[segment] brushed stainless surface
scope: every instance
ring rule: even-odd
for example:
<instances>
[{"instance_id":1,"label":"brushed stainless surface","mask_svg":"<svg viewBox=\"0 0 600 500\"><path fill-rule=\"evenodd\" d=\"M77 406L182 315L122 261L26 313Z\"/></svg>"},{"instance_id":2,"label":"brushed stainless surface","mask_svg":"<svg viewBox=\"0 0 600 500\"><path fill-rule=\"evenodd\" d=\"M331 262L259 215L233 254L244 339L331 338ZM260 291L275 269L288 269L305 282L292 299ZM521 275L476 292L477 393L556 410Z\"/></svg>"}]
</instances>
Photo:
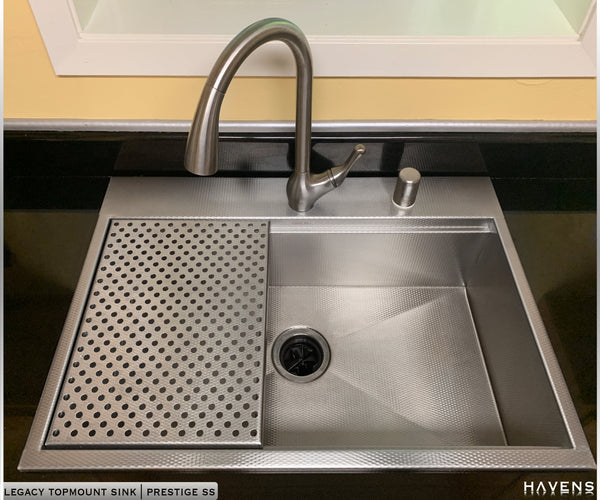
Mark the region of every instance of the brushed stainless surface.
<instances>
[{"instance_id":1,"label":"brushed stainless surface","mask_svg":"<svg viewBox=\"0 0 600 500\"><path fill-rule=\"evenodd\" d=\"M309 172L310 145L311 131L312 81L312 62L309 45L302 31L291 22L276 17L259 21L247 27L228 44L215 63L207 79L196 110L188 138L185 156L185 165L188 170L198 175L212 175L218 170L218 138L220 107L224 96L233 77L242 63L252 52L265 43L275 40L283 41L292 51L297 66L296 129L295 168L301 173Z\"/></svg>"},{"instance_id":2,"label":"brushed stainless surface","mask_svg":"<svg viewBox=\"0 0 600 500\"><path fill-rule=\"evenodd\" d=\"M111 179L101 211L101 216L146 218L167 217L262 218L270 220L285 218L289 219L310 220L311 225L324 219L354 218L358 219L385 218L392 220L403 220L391 202L395 182L394 178L356 178L328 194L308 214L298 213L288 206L285 190L287 180L279 178L222 178L208 177L186 178L160 178L125 177ZM419 203L411 210L409 219L434 217L461 218L470 217L481 218L497 216L500 211L491 182L483 177L454 178L438 177L422 178L419 193Z\"/></svg>"},{"instance_id":3,"label":"brushed stainless surface","mask_svg":"<svg viewBox=\"0 0 600 500\"><path fill-rule=\"evenodd\" d=\"M493 446L507 445L463 287L369 287L333 286L270 286L269 291L269 308L267 330L268 351L279 333L293 324L306 323L324 335L331 349L331 363L322 376L308 384L298 384L288 380L275 370L269 355L265 383L264 446L318 449Z\"/></svg>"},{"instance_id":4,"label":"brushed stainless surface","mask_svg":"<svg viewBox=\"0 0 600 500\"><path fill-rule=\"evenodd\" d=\"M391 202L395 179L357 178L322 199L309 216L290 210L284 193L285 179L161 178L118 178L111 181L90 247L21 462L20 470L119 469L323 471L514 469L590 469L595 464L489 180L482 178L424 178L421 182L419 201L410 212L398 214ZM365 284L386 292L380 277L407 277L401 287L410 287L413 298L419 287L427 289L437 286L466 291L466 298L455 302L464 311L468 305L507 445L441 446L406 446L362 448L278 446L264 445L262 449L211 449L169 448L103 449L53 449L44 446L80 327L107 230L113 218L128 218L241 220L269 223L270 238L285 258L270 256L269 287L283 287L288 277L296 280L296 286L334 286L339 289L342 283L328 280L362 256L351 250L353 245L378 251L379 272L362 273ZM274 266L276 262L304 255L304 261L291 265ZM310 250L314 244L322 247L318 264ZM303 242L293 253L288 243ZM340 243L348 251L332 253L329 249L340 248ZM437 262L436 272L428 273L427 268ZM321 283L315 279L328 269ZM343 286L353 287L351 276ZM473 347L474 339L467 333L468 343ZM402 268L420 271L405 273ZM308 272L293 271L298 266Z\"/></svg>"},{"instance_id":5,"label":"brushed stainless surface","mask_svg":"<svg viewBox=\"0 0 600 500\"><path fill-rule=\"evenodd\" d=\"M288 198L288 203L291 208L300 212L305 212L312 209L316 201L329 192L337 188L342 184L352 167L356 162L366 151L365 145L360 144L355 146L347 159L342 165L331 168L319 174L314 174L310 172L310 166L307 159L306 170L295 168L287 183L286 190Z\"/></svg>"},{"instance_id":6,"label":"brushed stainless surface","mask_svg":"<svg viewBox=\"0 0 600 500\"><path fill-rule=\"evenodd\" d=\"M365 134L383 133L387 134L402 133L451 132L458 133L584 133L595 134L597 125L596 121L572 121L496 120L492 121L476 120L357 120L332 121L312 121L312 131L317 134L353 133L360 137ZM188 133L191 126L191 120L113 120L95 119L91 120L77 119L38 119L4 118L4 129L8 131L96 131L119 132L153 132ZM294 121L219 121L219 131L226 134L245 133L273 133L290 134L294 132Z\"/></svg>"},{"instance_id":7,"label":"brushed stainless surface","mask_svg":"<svg viewBox=\"0 0 600 500\"><path fill-rule=\"evenodd\" d=\"M322 223L309 234L298 224L274 222L270 242L270 274L269 325L274 317L277 326L267 328L269 337L288 324L305 323L326 335L330 329L336 339L340 331L357 328L364 322L367 335L372 335L371 341L380 345L379 358L370 359L380 369L400 376L404 368L421 380L428 379L427 392L432 393L440 384L430 379L438 372L429 363L421 374L422 342L435 353L436 338L427 327L436 323L450 340L466 346L465 339L472 339L473 348L480 343L483 348L480 354L485 361L478 371L475 365L464 362L453 378L447 374L441 375L449 395L454 390L460 393L463 383L492 376L494 398L488 401L489 414L500 411L508 445L569 446L570 441L553 395L517 290L512 281L508 263L502 252L498 234L487 220L463 220L460 226L450 219L429 220L420 228L418 219L412 222L394 225L371 222L368 232L358 226ZM385 356L394 345L402 355L415 350L414 364L386 369L379 365L393 361ZM466 307L458 307L455 300L438 300L433 308L425 298L434 290L461 290L452 298L463 297ZM362 350L376 349L365 339L348 357L348 364L360 366ZM307 291L281 308L278 301L272 302L272 296L293 296L296 288ZM434 399L444 408L453 406L440 393ZM476 387L469 387L468 396L478 399ZM476 421L485 428L491 428L488 418ZM414 331L401 322L408 319L416 325ZM283 315L286 319L282 325L276 319ZM361 408L356 400L348 407ZM408 383L394 391L399 395ZM355 290L344 302L348 290ZM393 295L390 290L399 290L401 294ZM461 326L454 330L450 327L457 323ZM332 343L332 360L336 353ZM371 418L372 431L377 428ZM344 413L339 407L332 412ZM459 359L455 352L450 359ZM285 428L294 422L286 421ZM471 336L467 325L472 325ZM329 393L340 393L338 388Z\"/></svg>"},{"instance_id":8,"label":"brushed stainless surface","mask_svg":"<svg viewBox=\"0 0 600 500\"><path fill-rule=\"evenodd\" d=\"M295 154L294 171L286 187L289 206L296 211L303 212L310 210L318 199L341 184L352 166L365 151L365 147L361 145L356 146L344 164L319 174L310 173L312 103L312 59L309 45L302 31L294 24L286 20L277 18L268 18L254 23L243 30L226 46L216 62L207 79L196 109L187 141L184 162L187 169L197 175L214 175L218 169L218 150L219 120L221 104L231 81L244 60L261 45L276 40L284 42L291 49L296 65L296 99Z\"/></svg>"},{"instance_id":9,"label":"brushed stainless surface","mask_svg":"<svg viewBox=\"0 0 600 500\"><path fill-rule=\"evenodd\" d=\"M411 167L406 167L399 171L396 185L392 199L394 204L401 208L409 208L413 206L416 200L421 178L419 171Z\"/></svg>"},{"instance_id":10,"label":"brushed stainless surface","mask_svg":"<svg viewBox=\"0 0 600 500\"><path fill-rule=\"evenodd\" d=\"M490 238L478 257L479 264L469 269L466 275L468 296L474 320L478 326L480 342L486 355L488 372L493 385L508 442L516 446L529 445L550 445L566 447L571 446L572 438L564 424L563 417L556 399L555 389L549 383L544 361L541 356L527 315L533 312L523 307L521 295L511 275L509 264L505 256L505 251L497 238Z\"/></svg>"},{"instance_id":11,"label":"brushed stainless surface","mask_svg":"<svg viewBox=\"0 0 600 500\"><path fill-rule=\"evenodd\" d=\"M119 219L111 222L98 265L46 441L47 447L140 446L260 446L261 420L267 261L267 223L226 221L136 220Z\"/></svg>"},{"instance_id":12,"label":"brushed stainless surface","mask_svg":"<svg viewBox=\"0 0 600 500\"><path fill-rule=\"evenodd\" d=\"M328 226L323 223L318 232L308 233L302 231L296 232L293 224L287 227L288 232L271 233L270 240L269 282L271 286L300 286L319 287L324 286L373 287L453 287L465 285L465 271L480 254L489 233L483 232L476 226L472 229L465 224L465 230L459 226L455 229L448 227L441 229L444 221L437 220L437 226L423 228L400 225L378 229L377 224L371 223L370 232L362 232L360 225L346 227L344 232L328 232Z\"/></svg>"}]
</instances>

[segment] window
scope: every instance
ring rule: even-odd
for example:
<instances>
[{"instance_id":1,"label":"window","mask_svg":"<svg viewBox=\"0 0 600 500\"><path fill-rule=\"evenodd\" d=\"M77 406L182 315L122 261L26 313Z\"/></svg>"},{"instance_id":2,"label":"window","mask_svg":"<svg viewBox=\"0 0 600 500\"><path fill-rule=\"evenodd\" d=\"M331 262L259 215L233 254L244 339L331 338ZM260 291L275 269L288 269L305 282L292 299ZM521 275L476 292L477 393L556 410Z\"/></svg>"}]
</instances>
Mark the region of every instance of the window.
<instances>
[{"instance_id":1,"label":"window","mask_svg":"<svg viewBox=\"0 0 600 500\"><path fill-rule=\"evenodd\" d=\"M313 53L315 76L464 77L538 77L595 76L595 0L506 0L499 2L484 0L382 0L370 3L359 0L29 0L56 73L62 75L206 75L222 49L235 34L252 22L265 17L283 17L297 24L307 34ZM256 76L282 76L294 74L293 63L283 44L272 43L260 48L241 68L240 74Z\"/></svg>"}]
</instances>

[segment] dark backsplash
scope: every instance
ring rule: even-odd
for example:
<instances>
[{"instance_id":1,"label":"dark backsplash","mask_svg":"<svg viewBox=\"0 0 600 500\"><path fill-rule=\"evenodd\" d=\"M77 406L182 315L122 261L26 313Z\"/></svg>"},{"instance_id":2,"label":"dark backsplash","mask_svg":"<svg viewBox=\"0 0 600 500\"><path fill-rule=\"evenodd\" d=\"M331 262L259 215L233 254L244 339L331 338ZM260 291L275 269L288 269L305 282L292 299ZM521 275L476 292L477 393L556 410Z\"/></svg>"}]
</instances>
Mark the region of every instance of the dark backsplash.
<instances>
[{"instance_id":1,"label":"dark backsplash","mask_svg":"<svg viewBox=\"0 0 600 500\"><path fill-rule=\"evenodd\" d=\"M311 164L314 171L321 171L344 161L354 144L361 142L367 146L367 152L354 167L350 176L395 176L401 167L414 166L425 176L490 176L503 210L560 211L594 211L596 207L596 135L587 133L569 134L545 133L432 133L426 134L333 134L313 137ZM5 131L4 142L5 209L99 209L110 177L115 176L191 176L183 167L186 135L179 133L77 132L41 132ZM284 134L232 134L221 136L219 176L255 176L286 177L291 174L294 151L294 137Z\"/></svg>"}]
</instances>

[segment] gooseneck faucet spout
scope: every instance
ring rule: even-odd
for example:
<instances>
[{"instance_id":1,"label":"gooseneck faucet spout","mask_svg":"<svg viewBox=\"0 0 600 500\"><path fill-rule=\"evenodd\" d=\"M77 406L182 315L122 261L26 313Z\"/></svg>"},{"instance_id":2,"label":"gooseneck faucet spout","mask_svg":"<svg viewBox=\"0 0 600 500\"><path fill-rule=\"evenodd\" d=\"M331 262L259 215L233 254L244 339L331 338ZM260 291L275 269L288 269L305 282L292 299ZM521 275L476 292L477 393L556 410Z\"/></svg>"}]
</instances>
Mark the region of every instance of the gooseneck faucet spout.
<instances>
[{"instance_id":1,"label":"gooseneck faucet spout","mask_svg":"<svg viewBox=\"0 0 600 500\"><path fill-rule=\"evenodd\" d=\"M297 66L296 83L297 94L296 101L295 161L294 172L288 182L286 190L290 207L297 211L303 212L311 209L318 198L339 186L356 160L366 151L363 145L356 146L347 161L341 166L330 169L320 174L312 174L310 170L312 88L312 62L309 44L301 30L294 23L278 18L271 18L259 21L247 27L230 42L219 57L207 79L196 110L188 137L185 155L185 166L191 172L197 175L214 175L218 168L218 135L220 110L223 99L230 83L243 61L258 47L270 41L278 40L284 42L292 51Z\"/></svg>"}]
</instances>

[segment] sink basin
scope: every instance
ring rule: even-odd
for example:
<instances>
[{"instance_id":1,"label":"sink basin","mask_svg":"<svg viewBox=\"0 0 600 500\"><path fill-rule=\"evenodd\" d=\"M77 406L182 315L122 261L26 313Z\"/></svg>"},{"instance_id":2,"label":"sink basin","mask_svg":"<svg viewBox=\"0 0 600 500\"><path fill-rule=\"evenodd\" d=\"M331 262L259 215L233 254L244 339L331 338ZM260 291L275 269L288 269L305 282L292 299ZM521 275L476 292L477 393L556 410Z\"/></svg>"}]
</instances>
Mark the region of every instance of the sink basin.
<instances>
[{"instance_id":1,"label":"sink basin","mask_svg":"<svg viewBox=\"0 0 600 500\"><path fill-rule=\"evenodd\" d=\"M289 381L274 370L270 355L266 364L264 432L266 446L328 449L361 448L568 445L568 437L537 349L493 221L484 219L454 220L450 219L404 220L392 221L351 222L338 220L319 223L317 228L275 222L271 224L267 337L267 352L271 353L276 336L295 325L306 325L323 334L331 349L329 368L316 380L306 384Z\"/></svg>"},{"instance_id":2,"label":"sink basin","mask_svg":"<svg viewBox=\"0 0 600 500\"><path fill-rule=\"evenodd\" d=\"M284 179L131 179L112 180L20 466L21 470L76 469L146 469L337 470L535 468L586 469L595 465L488 179L480 178L424 178L415 208L404 212L391 204L394 179L353 179L321 201L310 214L298 214L287 208Z\"/></svg>"}]
</instances>

